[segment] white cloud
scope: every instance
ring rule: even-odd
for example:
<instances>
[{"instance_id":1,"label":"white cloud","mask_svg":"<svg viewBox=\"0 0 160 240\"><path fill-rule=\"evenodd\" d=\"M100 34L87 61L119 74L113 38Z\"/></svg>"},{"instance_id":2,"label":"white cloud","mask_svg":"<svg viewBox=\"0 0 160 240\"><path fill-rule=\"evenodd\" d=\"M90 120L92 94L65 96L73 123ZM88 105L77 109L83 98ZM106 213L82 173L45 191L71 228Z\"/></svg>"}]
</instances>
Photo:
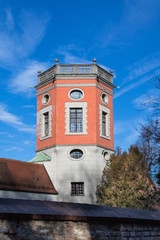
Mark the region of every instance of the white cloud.
<instances>
[{"instance_id":1,"label":"white cloud","mask_svg":"<svg viewBox=\"0 0 160 240\"><path fill-rule=\"evenodd\" d=\"M131 90L145 82L150 80L151 78L150 74L149 76L144 77L137 81L136 81L133 83L123 88L122 86L120 89L117 90L117 91L114 96L114 100L115 99L127 92Z\"/></svg>"},{"instance_id":2,"label":"white cloud","mask_svg":"<svg viewBox=\"0 0 160 240\"><path fill-rule=\"evenodd\" d=\"M159 97L159 89L151 89L147 91L146 94L142 94L137 98L132 101L132 103L136 108L144 110L150 111L154 110L150 107L150 108L148 107L153 100L154 99Z\"/></svg>"},{"instance_id":3,"label":"white cloud","mask_svg":"<svg viewBox=\"0 0 160 240\"><path fill-rule=\"evenodd\" d=\"M48 14L40 15L34 13L34 12L25 10L21 11L19 15L17 17L13 16L11 10L6 8L5 13L5 18L2 18L0 26L0 65L5 66L5 65L10 66L14 66L14 65L19 59L28 57L34 50L35 48L40 42L44 36L47 25L49 18L50 18Z\"/></svg>"},{"instance_id":4,"label":"white cloud","mask_svg":"<svg viewBox=\"0 0 160 240\"><path fill-rule=\"evenodd\" d=\"M5 152L14 151L19 151L17 152L22 151L25 149L19 147L13 146L9 148L7 148L3 151Z\"/></svg>"},{"instance_id":5,"label":"white cloud","mask_svg":"<svg viewBox=\"0 0 160 240\"><path fill-rule=\"evenodd\" d=\"M4 122L5 123L10 125L15 128L19 131L27 132L28 133L33 133L33 135L36 131L36 127L34 126L29 126L23 123L19 117L13 114L8 111L6 105L0 103L0 121Z\"/></svg>"},{"instance_id":6,"label":"white cloud","mask_svg":"<svg viewBox=\"0 0 160 240\"><path fill-rule=\"evenodd\" d=\"M7 132L0 132L0 135L4 135L5 137L12 138L15 136Z\"/></svg>"},{"instance_id":7,"label":"white cloud","mask_svg":"<svg viewBox=\"0 0 160 240\"><path fill-rule=\"evenodd\" d=\"M32 96L33 92L33 89L32 89L37 83L37 71L40 70L43 72L45 70L49 67L49 63L42 63L35 61L29 61L25 68L20 70L16 75L16 76L11 79L10 87L13 93L26 93L27 96Z\"/></svg>"},{"instance_id":8,"label":"white cloud","mask_svg":"<svg viewBox=\"0 0 160 240\"><path fill-rule=\"evenodd\" d=\"M82 57L77 57L77 56L72 54L71 52L70 54L71 49L73 51L77 51L75 52L79 51L78 47L77 49L75 45L67 45L69 46L65 46L58 49L57 52L58 54L62 55L64 60L63 59L64 63L69 64L88 64L93 62L89 61Z\"/></svg>"},{"instance_id":9,"label":"white cloud","mask_svg":"<svg viewBox=\"0 0 160 240\"><path fill-rule=\"evenodd\" d=\"M26 140L25 139L24 144L28 145L37 143L35 141Z\"/></svg>"},{"instance_id":10,"label":"white cloud","mask_svg":"<svg viewBox=\"0 0 160 240\"><path fill-rule=\"evenodd\" d=\"M138 124L143 122L144 120L144 119L140 117L138 118L137 118L129 120L115 120L114 123L114 129L115 141L115 145L121 146L124 149L122 150L127 150L132 144L136 144L138 139L139 134L138 129L139 125Z\"/></svg>"},{"instance_id":11,"label":"white cloud","mask_svg":"<svg viewBox=\"0 0 160 240\"><path fill-rule=\"evenodd\" d=\"M24 124L20 121L19 117L16 116L11 113L8 112L5 105L1 104L0 105L0 121L4 122L11 125L21 126Z\"/></svg>"},{"instance_id":12,"label":"white cloud","mask_svg":"<svg viewBox=\"0 0 160 240\"><path fill-rule=\"evenodd\" d=\"M20 106L23 108L35 108L35 105L22 105L24 106Z\"/></svg>"},{"instance_id":13,"label":"white cloud","mask_svg":"<svg viewBox=\"0 0 160 240\"><path fill-rule=\"evenodd\" d=\"M157 52L153 54L146 57L142 59L141 59L130 66L128 68L129 73L125 78L123 81L123 83L129 82L130 81L136 78L143 76L145 74L150 72L158 67L159 67L160 59L160 52Z\"/></svg>"},{"instance_id":14,"label":"white cloud","mask_svg":"<svg viewBox=\"0 0 160 240\"><path fill-rule=\"evenodd\" d=\"M119 18L117 18L117 24L116 22L112 23L108 23L103 31L99 33L99 39L101 44L98 44L102 47L114 46L120 48L122 48L131 43L127 40L131 38L140 30L142 30L146 29L146 26L150 26L154 21L154 20L158 14L158 10L160 6L160 4L159 0L148 0L146 5L145 1L134 0L125 0L121 6L122 7L121 12L121 14ZM97 42L97 37L96 40Z\"/></svg>"}]
</instances>

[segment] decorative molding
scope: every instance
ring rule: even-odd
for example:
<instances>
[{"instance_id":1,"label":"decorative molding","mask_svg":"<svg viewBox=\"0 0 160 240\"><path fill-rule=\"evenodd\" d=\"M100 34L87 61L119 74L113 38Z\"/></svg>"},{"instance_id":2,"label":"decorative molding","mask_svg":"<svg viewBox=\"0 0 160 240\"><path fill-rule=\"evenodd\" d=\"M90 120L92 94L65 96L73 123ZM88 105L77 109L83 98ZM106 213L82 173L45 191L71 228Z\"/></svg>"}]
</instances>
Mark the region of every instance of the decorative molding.
<instances>
[{"instance_id":1,"label":"decorative molding","mask_svg":"<svg viewBox=\"0 0 160 240\"><path fill-rule=\"evenodd\" d=\"M96 83L91 83L83 84L77 83L79 84L74 83L76 84L72 84L66 83L68 84L54 84L54 85L47 88L41 91L36 94L38 96L47 92L57 87L80 87L78 88L83 87L97 87L101 90L111 95L112 96L114 95L113 92L112 92L108 90Z\"/></svg>"},{"instance_id":2,"label":"decorative molding","mask_svg":"<svg viewBox=\"0 0 160 240\"><path fill-rule=\"evenodd\" d=\"M87 146L96 147L94 146L99 147L100 147L100 148L108 150L113 152L114 154L115 150L110 148L109 148L96 144L72 144L72 147L73 146L77 147L82 146L84 147ZM36 150L37 153L51 148L62 147L63 146L67 147L71 146L71 145L61 144L56 144L52 145L48 147L43 148L39 150Z\"/></svg>"}]
</instances>

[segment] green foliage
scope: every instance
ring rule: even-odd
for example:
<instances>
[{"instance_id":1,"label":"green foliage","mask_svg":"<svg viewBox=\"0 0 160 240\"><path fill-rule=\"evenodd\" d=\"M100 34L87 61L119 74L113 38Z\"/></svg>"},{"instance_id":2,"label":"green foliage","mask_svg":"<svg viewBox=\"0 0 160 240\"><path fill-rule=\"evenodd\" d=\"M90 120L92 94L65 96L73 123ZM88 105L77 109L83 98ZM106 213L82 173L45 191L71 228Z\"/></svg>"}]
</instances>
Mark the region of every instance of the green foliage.
<instances>
[{"instance_id":1,"label":"green foliage","mask_svg":"<svg viewBox=\"0 0 160 240\"><path fill-rule=\"evenodd\" d=\"M145 161L144 155L142 154L137 146L131 146L128 153L126 152L122 152L119 147L116 153L112 155L110 159L110 163L106 164L106 166L104 170L101 184L97 188L97 202L100 204L106 205L114 207L122 207L138 209L151 209L153 197L153 183L149 176L148 166Z\"/></svg>"}]
</instances>

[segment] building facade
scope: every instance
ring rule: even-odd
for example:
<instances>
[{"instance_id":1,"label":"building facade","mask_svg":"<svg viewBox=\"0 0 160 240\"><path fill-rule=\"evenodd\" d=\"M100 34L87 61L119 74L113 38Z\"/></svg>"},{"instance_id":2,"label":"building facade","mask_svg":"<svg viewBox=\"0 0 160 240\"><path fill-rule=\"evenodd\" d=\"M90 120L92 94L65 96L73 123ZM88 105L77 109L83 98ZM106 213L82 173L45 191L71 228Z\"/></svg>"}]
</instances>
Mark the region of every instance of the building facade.
<instances>
[{"instance_id":1,"label":"building facade","mask_svg":"<svg viewBox=\"0 0 160 240\"><path fill-rule=\"evenodd\" d=\"M95 203L96 199L96 190L97 184L101 181L103 170L108 159L114 148L113 131L113 71L107 71L96 64L96 59L93 60L93 64L60 64L57 58L54 66L42 73L38 71L38 83L35 87L37 91L37 156L43 153L49 156L50 161L42 161L58 193L57 197L57 201L65 201L87 203Z\"/></svg>"}]
</instances>

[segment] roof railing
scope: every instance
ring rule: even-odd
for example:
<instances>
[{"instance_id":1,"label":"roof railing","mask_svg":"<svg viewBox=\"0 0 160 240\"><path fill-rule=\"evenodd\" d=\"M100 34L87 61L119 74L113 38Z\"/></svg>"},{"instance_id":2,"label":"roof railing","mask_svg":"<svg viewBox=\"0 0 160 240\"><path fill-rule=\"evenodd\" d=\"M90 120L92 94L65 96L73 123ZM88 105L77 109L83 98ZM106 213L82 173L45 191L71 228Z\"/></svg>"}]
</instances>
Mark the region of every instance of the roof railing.
<instances>
[{"instance_id":1,"label":"roof railing","mask_svg":"<svg viewBox=\"0 0 160 240\"><path fill-rule=\"evenodd\" d=\"M113 83L113 70L112 70L109 72L98 65L96 64L96 60L94 57L93 62L93 64L59 64L59 60L58 59L54 60L56 61L56 64L54 66L42 73L40 72L42 71L38 71L38 83L41 83L52 78L56 75L80 75L95 74L103 78L112 83Z\"/></svg>"}]
</instances>

